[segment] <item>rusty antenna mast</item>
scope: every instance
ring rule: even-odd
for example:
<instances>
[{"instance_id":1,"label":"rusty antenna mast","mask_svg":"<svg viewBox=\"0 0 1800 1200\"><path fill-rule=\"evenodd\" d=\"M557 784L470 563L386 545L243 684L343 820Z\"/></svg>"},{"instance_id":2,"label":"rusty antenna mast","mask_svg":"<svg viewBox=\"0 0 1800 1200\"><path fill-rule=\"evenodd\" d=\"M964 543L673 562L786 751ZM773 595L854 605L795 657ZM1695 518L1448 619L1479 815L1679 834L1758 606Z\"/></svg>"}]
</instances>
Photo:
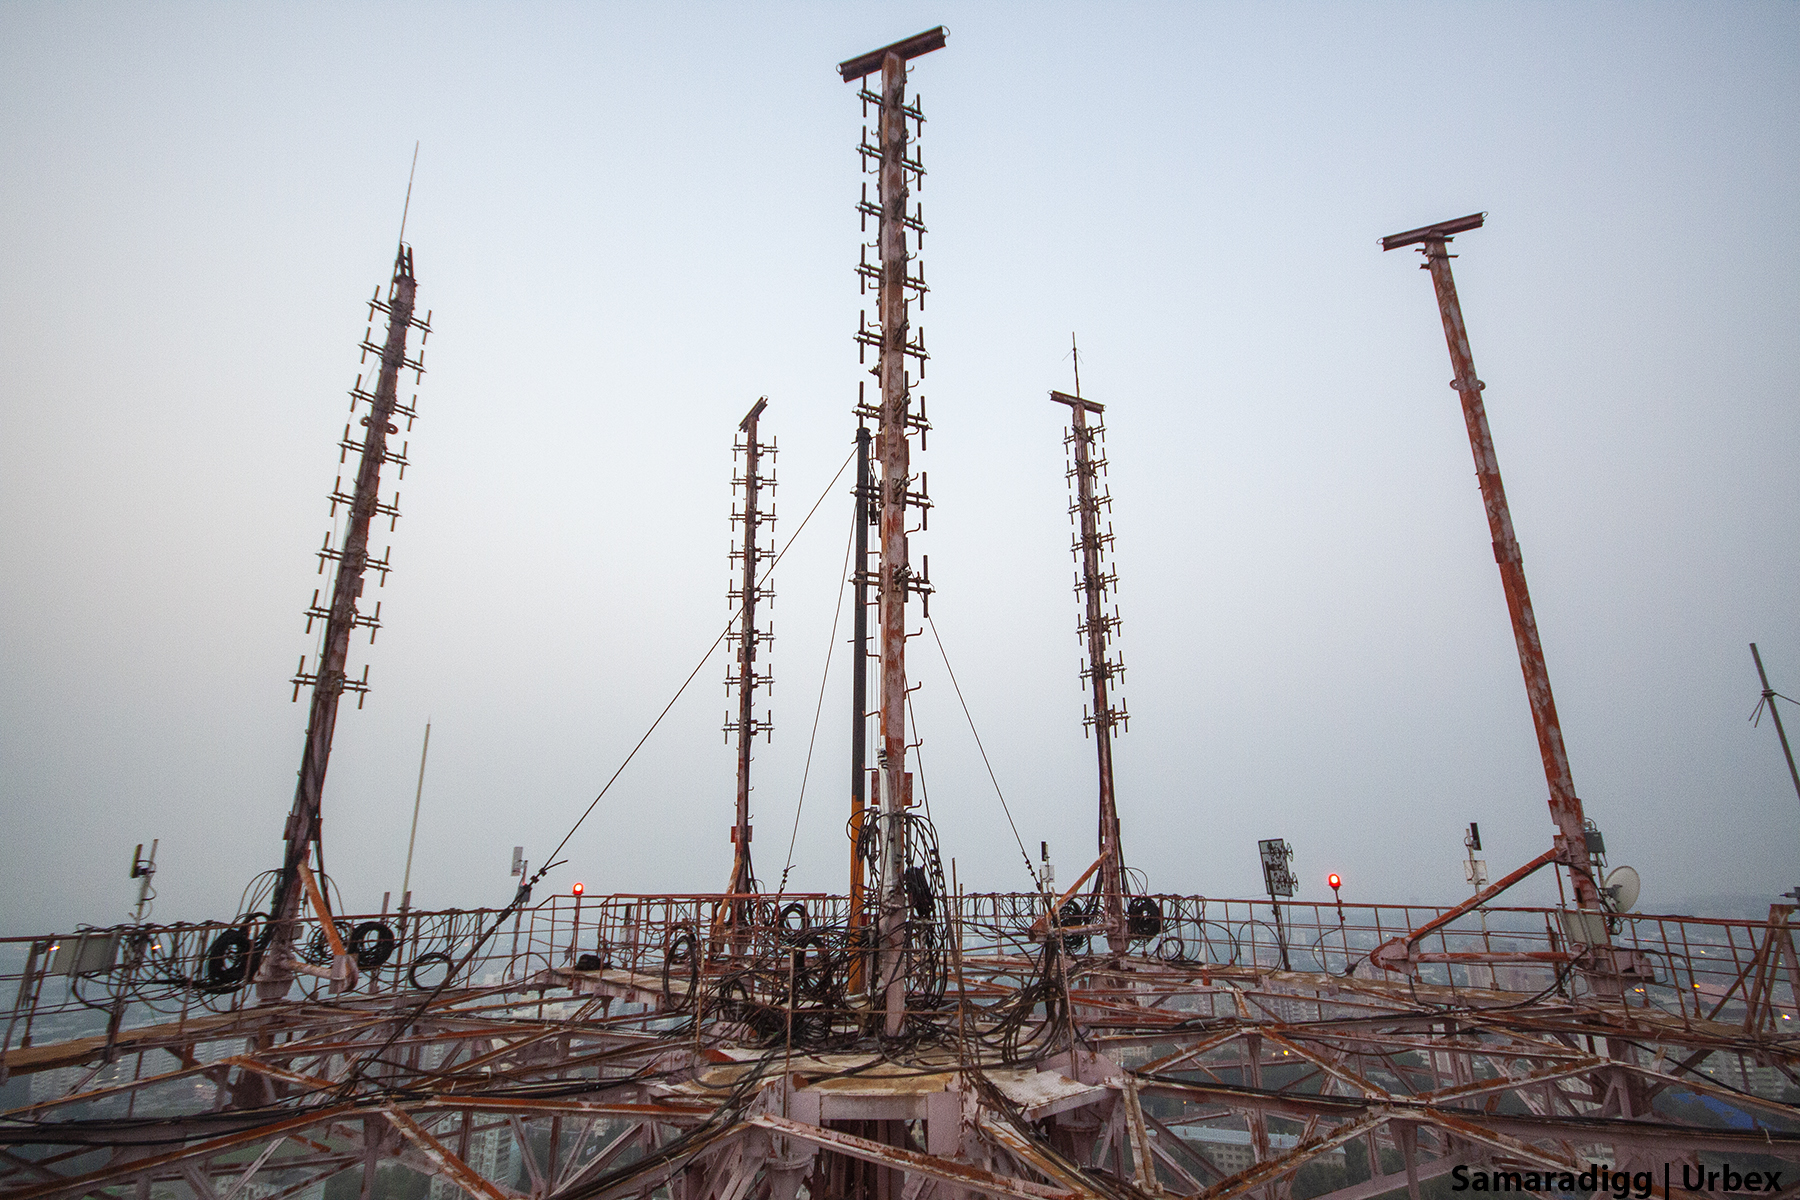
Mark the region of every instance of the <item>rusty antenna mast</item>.
<instances>
[{"instance_id":1,"label":"rusty antenna mast","mask_svg":"<svg viewBox=\"0 0 1800 1200\"><path fill-rule=\"evenodd\" d=\"M1384 944L1370 956L1379 966L1405 970L1414 947L1425 933L1486 902L1539 868L1558 862L1568 870L1580 909L1602 911L1606 908L1591 866L1584 808L1575 790L1516 536L1481 395L1486 386L1477 376L1450 264L1449 244L1455 235L1483 227L1485 212L1380 238L1383 251L1415 245L1426 259L1421 269L1430 271L1455 377L1449 382L1460 397L1532 715L1548 787L1549 808L1557 831L1551 849L1423 928ZM1581 941L1595 946L1607 943L1606 921L1581 921Z\"/></svg>"},{"instance_id":2,"label":"rusty antenna mast","mask_svg":"<svg viewBox=\"0 0 1800 1200\"><path fill-rule=\"evenodd\" d=\"M1110 599L1117 586L1117 576L1107 560L1115 539L1110 525L1111 490L1101 482L1106 474L1104 406L1080 396L1078 349L1071 334L1072 356L1075 364L1076 394L1052 391L1049 398L1070 408L1071 425L1063 440L1070 454L1065 475L1074 494L1069 511L1075 531L1070 550L1077 566L1074 588L1083 606L1077 630L1085 648L1082 678L1091 690L1083 725L1093 733L1097 757L1099 825L1098 834L1099 857L1070 890L1097 874L1098 908L1074 923L1093 921L1103 927L1113 952L1123 952L1129 941L1126 928L1124 863L1114 787L1113 737L1128 728L1129 714L1123 701L1113 696L1115 685L1122 682L1126 667L1111 647L1121 625L1116 603Z\"/></svg>"},{"instance_id":3,"label":"rusty antenna mast","mask_svg":"<svg viewBox=\"0 0 1800 1200\"><path fill-rule=\"evenodd\" d=\"M875 580L880 657L878 769L879 791L875 969L867 976L888 1036L898 1035L904 1025L908 965L906 926L909 906L905 879L915 847L910 836L911 775L906 770L906 603L916 593L928 609L930 586L927 557L915 572L908 553L908 509L919 509L922 531L930 505L925 477L911 474L911 434L928 430L923 397L913 412L909 364L916 361L922 381L927 357L922 327L915 335L909 316L914 296L922 308L927 290L922 267L912 267L913 253L925 234L921 205L907 208L912 187L922 186L925 170L915 148L909 157L909 133L921 131L925 118L917 96L907 103L907 61L944 47L947 35L941 26L838 65L843 81L865 81L859 92L866 120L872 107L877 119L874 141L866 124L858 148L866 170L877 175L877 197L872 203L865 183L859 207L866 233L870 216L876 218L876 264L868 261L866 242L857 269L865 291L872 282L877 291L877 320L871 325L864 310L856 337L865 363L868 348L875 348L880 399L871 405L859 392L858 418L875 421L878 466L879 564ZM880 91L870 90L865 78L879 71Z\"/></svg>"},{"instance_id":4,"label":"rusty antenna mast","mask_svg":"<svg viewBox=\"0 0 1800 1200\"><path fill-rule=\"evenodd\" d=\"M318 852L322 874L321 803L340 701L347 691L357 694L359 708L368 690L366 664L360 679L350 679L346 671L350 638L355 629L368 628L372 644L380 625L380 603L366 615L358 609L369 569L377 571L384 586L390 566L388 549L378 560L369 553L370 528L377 515L389 518L391 533L400 514L398 491L387 501L380 500L381 470L394 463L403 479L409 443L394 451L387 440L401 431L395 421L404 416L409 433L416 416L417 396L404 405L398 398L399 375L405 370L414 371L416 385L424 372L423 346L430 333L430 313L422 320L415 316L416 283L412 248L400 240L385 301L378 286L369 303L369 326L360 347L364 363L374 354L378 364L373 390L366 390L362 373L350 391L352 415L363 405L361 441L354 439L348 422L340 441L340 466L353 451L359 456L353 489L346 493L341 473L329 498L334 519L342 506L348 512L339 544L333 547L329 533L318 553L321 575L329 562L337 564L329 602L322 603L317 589L306 615L309 634L316 621L325 625L317 661L310 672L303 655L292 681L296 703L301 687L311 687L310 715L295 797L285 831L285 856L269 908L270 923L257 977L259 997L266 1002L286 996L296 971L316 973L319 969L298 961L292 952L295 924L304 888L318 909L324 900L306 860ZM354 968L329 919L321 914L335 960L331 970L334 990L354 984ZM372 338L377 313L387 318L386 336L379 345ZM418 357L408 358L407 339L412 329L421 331Z\"/></svg>"},{"instance_id":5,"label":"rusty antenna mast","mask_svg":"<svg viewBox=\"0 0 1800 1200\"><path fill-rule=\"evenodd\" d=\"M764 491L772 493L776 483L773 463L778 451L774 440L764 444L759 437L759 420L769 401L762 396L738 425L741 438L734 444L734 457L742 458L741 472L734 473L733 490L742 494L742 509L733 504L732 525L742 527L741 542L730 550L731 562L740 568L739 582L728 592L728 602L739 606L739 626L727 637L737 645L736 660L725 681L727 691L737 690L737 713L728 713L724 729L728 741L734 732L737 739L736 808L732 829L733 867L727 892L734 897L732 908L733 925L739 924L749 897L758 889L751 858L750 781L753 739L759 732L772 739L772 716L756 716L755 697L759 689L772 688L772 673L756 669L759 648L773 641L772 629L758 629L757 603L764 598L773 603L774 590L758 583L762 560L773 550L758 545L758 530L776 521L772 503L765 502Z\"/></svg>"}]
</instances>

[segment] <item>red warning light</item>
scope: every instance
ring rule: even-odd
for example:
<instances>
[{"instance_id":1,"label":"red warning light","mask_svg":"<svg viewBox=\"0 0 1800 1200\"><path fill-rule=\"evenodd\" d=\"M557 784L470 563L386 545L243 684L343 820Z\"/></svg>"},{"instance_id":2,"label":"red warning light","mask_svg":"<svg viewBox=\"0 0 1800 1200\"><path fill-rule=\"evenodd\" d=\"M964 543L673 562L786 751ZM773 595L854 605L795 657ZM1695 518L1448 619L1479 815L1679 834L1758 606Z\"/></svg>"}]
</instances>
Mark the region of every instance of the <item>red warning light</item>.
<instances>
[{"instance_id":1,"label":"red warning light","mask_svg":"<svg viewBox=\"0 0 1800 1200\"><path fill-rule=\"evenodd\" d=\"M572 894L578 897L584 894L584 884L580 882L575 882L572 888Z\"/></svg>"},{"instance_id":2,"label":"red warning light","mask_svg":"<svg viewBox=\"0 0 1800 1200\"><path fill-rule=\"evenodd\" d=\"M1341 880L1339 875L1335 873L1328 874L1328 885L1335 891L1339 889L1341 884Z\"/></svg>"}]
</instances>

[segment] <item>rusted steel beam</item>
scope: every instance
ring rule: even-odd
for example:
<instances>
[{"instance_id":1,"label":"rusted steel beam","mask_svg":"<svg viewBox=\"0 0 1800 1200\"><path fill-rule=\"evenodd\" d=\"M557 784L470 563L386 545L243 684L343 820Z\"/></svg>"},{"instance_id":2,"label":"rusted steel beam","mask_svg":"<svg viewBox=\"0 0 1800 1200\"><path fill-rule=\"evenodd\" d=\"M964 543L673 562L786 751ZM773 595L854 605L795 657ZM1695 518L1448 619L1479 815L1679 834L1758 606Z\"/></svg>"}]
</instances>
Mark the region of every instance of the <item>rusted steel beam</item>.
<instances>
[{"instance_id":1,"label":"rusted steel beam","mask_svg":"<svg viewBox=\"0 0 1800 1200\"><path fill-rule=\"evenodd\" d=\"M974 1166L881 1143L835 1129L810 1125L768 1113L756 1113L746 1118L746 1122L799 1141L854 1158L1008 1200L1070 1200L1090 1192L1077 1192L998 1175Z\"/></svg>"},{"instance_id":2,"label":"rusted steel beam","mask_svg":"<svg viewBox=\"0 0 1800 1200\"><path fill-rule=\"evenodd\" d=\"M1482 212L1421 228L1383 237L1380 242L1384 251L1392 250L1433 240L1447 240L1456 234L1479 228L1484 224L1486 213Z\"/></svg>"},{"instance_id":3,"label":"rusted steel beam","mask_svg":"<svg viewBox=\"0 0 1800 1200\"><path fill-rule=\"evenodd\" d=\"M316 1076L279 1068L254 1056L238 1055L219 1060L218 1066L236 1066L243 1070L252 1071L270 1078L297 1085L310 1091L323 1092L335 1086L333 1081Z\"/></svg>"},{"instance_id":4,"label":"rusted steel beam","mask_svg":"<svg viewBox=\"0 0 1800 1200\"><path fill-rule=\"evenodd\" d=\"M1481 394L1485 386L1477 376L1450 264L1448 245L1454 234L1481 226L1483 213L1381 239L1384 251L1416 244L1424 255L1432 279L1455 376L1451 384L1460 397L1501 578L1548 785L1550 813L1569 850L1567 865L1580 908L1597 910L1604 907L1585 855L1584 810L1575 790L1520 553Z\"/></svg>"},{"instance_id":5,"label":"rusted steel beam","mask_svg":"<svg viewBox=\"0 0 1800 1200\"><path fill-rule=\"evenodd\" d=\"M1396 971L1410 970L1409 963L1426 960L1416 956L1413 949L1421 939L1481 906L1544 866L1566 858L1563 845L1557 845L1502 878L1470 898L1401 937L1393 939L1375 948L1368 957L1373 964L1387 970Z\"/></svg>"},{"instance_id":6,"label":"rusted steel beam","mask_svg":"<svg viewBox=\"0 0 1800 1200\"><path fill-rule=\"evenodd\" d=\"M1375 1128L1390 1119L1393 1114L1380 1108L1368 1114L1343 1123L1324 1136L1302 1142L1283 1155L1256 1164L1246 1170L1216 1184L1200 1194L1198 1200L1228 1200L1279 1179L1298 1169L1312 1159Z\"/></svg>"},{"instance_id":7,"label":"rusted steel beam","mask_svg":"<svg viewBox=\"0 0 1800 1200\"><path fill-rule=\"evenodd\" d=\"M1590 1165L1574 1155L1552 1149L1548 1149L1459 1117L1434 1110L1424 1114L1423 1119L1466 1141L1498 1151L1510 1158L1536 1164L1554 1170L1580 1172Z\"/></svg>"},{"instance_id":8,"label":"rusted steel beam","mask_svg":"<svg viewBox=\"0 0 1800 1200\"><path fill-rule=\"evenodd\" d=\"M1160 1195L1164 1190L1158 1180L1150 1136L1139 1099L1135 1077L1127 1073L1120 1081L1120 1089L1124 1102L1124 1119L1131 1146L1135 1185L1149 1194Z\"/></svg>"},{"instance_id":9,"label":"rusted steel beam","mask_svg":"<svg viewBox=\"0 0 1800 1200\"><path fill-rule=\"evenodd\" d=\"M296 865L308 899L332 953L333 965L328 974L333 994L355 987L358 976L353 958L348 955L323 892L306 862L302 860Z\"/></svg>"},{"instance_id":10,"label":"rusted steel beam","mask_svg":"<svg viewBox=\"0 0 1800 1200\"><path fill-rule=\"evenodd\" d=\"M1299 1041L1286 1037L1272 1029L1263 1029L1260 1034L1264 1042L1312 1064L1344 1086L1371 1099L1384 1100L1393 1098L1389 1091L1358 1073L1345 1067Z\"/></svg>"},{"instance_id":11,"label":"rusted steel beam","mask_svg":"<svg viewBox=\"0 0 1800 1200\"><path fill-rule=\"evenodd\" d=\"M1303 1119L1315 1116L1351 1121L1376 1106L1387 1110L1386 1119L1462 1122L1517 1139L1553 1139L1671 1147L1732 1153L1763 1153L1800 1160L1800 1133L1721 1129L1681 1125L1673 1122L1586 1115L1545 1116L1443 1108L1408 1096L1377 1102L1356 1098L1276 1092L1220 1083L1177 1083L1160 1079L1140 1081L1141 1091L1168 1096L1208 1099L1245 1112L1266 1112Z\"/></svg>"},{"instance_id":12,"label":"rusted steel beam","mask_svg":"<svg viewBox=\"0 0 1800 1200\"><path fill-rule=\"evenodd\" d=\"M578 1098L533 1098L484 1095L477 1093L443 1093L430 1096L408 1106L424 1109L465 1110L507 1114L511 1116L578 1115L648 1121L679 1122L700 1120L715 1114L717 1105L673 1099L656 1102L620 1102L585 1100Z\"/></svg>"},{"instance_id":13,"label":"rusted steel beam","mask_svg":"<svg viewBox=\"0 0 1800 1200\"><path fill-rule=\"evenodd\" d=\"M183 1023L171 1023L122 1029L114 1040L115 1049L120 1052L177 1047L214 1037L239 1037L257 1034L281 1023L284 1014L260 1010L194 1017ZM10 1074L23 1074L77 1065L95 1060L105 1053L108 1038L103 1034L25 1047L14 1047L7 1051L6 1060Z\"/></svg>"},{"instance_id":14,"label":"rusted steel beam","mask_svg":"<svg viewBox=\"0 0 1800 1200\"><path fill-rule=\"evenodd\" d=\"M1181 1164L1174 1156L1178 1150L1189 1164L1200 1169L1200 1174L1209 1175L1215 1184L1226 1175L1206 1154L1190 1144L1171 1127L1150 1114L1145 1114L1145 1121L1160 1135L1152 1143L1151 1148L1154 1154L1184 1182L1188 1183L1195 1193L1202 1191L1211 1184L1203 1181Z\"/></svg>"},{"instance_id":15,"label":"rusted steel beam","mask_svg":"<svg viewBox=\"0 0 1800 1200\"><path fill-rule=\"evenodd\" d=\"M941 25L900 41L840 63L837 68L843 81L848 82L871 74L881 69L890 53L903 62L944 47L947 42L947 29Z\"/></svg>"},{"instance_id":16,"label":"rusted steel beam","mask_svg":"<svg viewBox=\"0 0 1800 1200\"><path fill-rule=\"evenodd\" d=\"M738 1122L703 1133L684 1145L680 1153L669 1157L662 1157L653 1149L640 1161L618 1169L610 1180L603 1183L597 1180L581 1185L567 1187L557 1194L563 1200L615 1200L627 1196L646 1196L664 1182L688 1169L695 1159L713 1150L727 1140L743 1136L748 1126L746 1122Z\"/></svg>"},{"instance_id":17,"label":"rusted steel beam","mask_svg":"<svg viewBox=\"0 0 1800 1200\"><path fill-rule=\"evenodd\" d=\"M1108 856L1103 852L1075 881L1071 886L1054 899L1051 910L1043 913L1033 922L1031 928L1034 933L1042 933L1047 931L1055 919L1062 905L1067 902L1098 872L1104 869Z\"/></svg>"},{"instance_id":18,"label":"rusted steel beam","mask_svg":"<svg viewBox=\"0 0 1800 1200\"><path fill-rule=\"evenodd\" d=\"M481 1200L511 1200L509 1194L492 1185L441 1142L400 1109L391 1105L382 1109L385 1118L437 1168L436 1172L446 1176L466 1193Z\"/></svg>"},{"instance_id":19,"label":"rusted steel beam","mask_svg":"<svg viewBox=\"0 0 1800 1200\"><path fill-rule=\"evenodd\" d=\"M67 1192L86 1192L104 1184L168 1166L253 1144L260 1140L293 1132L315 1124L327 1123L358 1111L355 1105L337 1105L309 1111L300 1115L255 1125L248 1129L194 1143L183 1148L115 1162L105 1167L56 1181L9 1192L10 1200L25 1200ZM166 1139L170 1134L165 1132L160 1135Z\"/></svg>"},{"instance_id":20,"label":"rusted steel beam","mask_svg":"<svg viewBox=\"0 0 1800 1200\"><path fill-rule=\"evenodd\" d=\"M1225 1032L1204 1036L1197 1042L1143 1065L1139 1070L1139 1074L1149 1074L1173 1068L1178 1064L1207 1053L1242 1035L1243 1030L1233 1029Z\"/></svg>"},{"instance_id":21,"label":"rusted steel beam","mask_svg":"<svg viewBox=\"0 0 1800 1200\"><path fill-rule=\"evenodd\" d=\"M216 1063L203 1066L187 1067L175 1071L143 1076L124 1083L94 1088L58 1097L49 1097L0 1112L0 1119L23 1117L68 1104L90 1102L110 1096L124 1094L143 1088L186 1078L205 1075L215 1069Z\"/></svg>"},{"instance_id":22,"label":"rusted steel beam","mask_svg":"<svg viewBox=\"0 0 1800 1200\"><path fill-rule=\"evenodd\" d=\"M1071 1195L1091 1197L1095 1200L1103 1200L1102 1195L1085 1180L1078 1169L1073 1169L1048 1147L1023 1134L1009 1122L991 1115L985 1109L977 1119L977 1128L1022 1162L1062 1184Z\"/></svg>"}]
</instances>

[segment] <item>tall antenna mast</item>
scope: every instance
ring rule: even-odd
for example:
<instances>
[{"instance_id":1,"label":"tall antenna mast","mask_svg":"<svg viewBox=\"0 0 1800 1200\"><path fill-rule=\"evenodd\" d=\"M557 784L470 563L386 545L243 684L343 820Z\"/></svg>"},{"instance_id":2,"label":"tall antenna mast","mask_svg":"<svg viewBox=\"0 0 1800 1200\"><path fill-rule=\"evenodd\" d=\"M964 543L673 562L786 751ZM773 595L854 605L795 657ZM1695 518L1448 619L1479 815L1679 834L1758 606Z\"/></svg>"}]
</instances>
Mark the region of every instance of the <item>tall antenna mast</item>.
<instances>
[{"instance_id":1,"label":"tall antenna mast","mask_svg":"<svg viewBox=\"0 0 1800 1200\"><path fill-rule=\"evenodd\" d=\"M1113 952L1123 952L1129 944L1125 907L1126 882L1114 787L1113 733L1127 731L1129 716L1124 702L1113 695L1114 686L1123 681L1125 666L1110 648L1120 623L1116 602L1109 601L1118 581L1107 561L1114 540L1110 522L1111 491L1100 483L1106 473L1104 407L1079 395L1077 357L1077 395L1052 391L1049 398L1071 408L1071 426L1064 440L1070 455L1066 476L1075 495L1069 509L1075 529L1071 550L1078 569L1074 589L1083 601L1078 630L1086 651L1082 677L1090 688L1090 700L1083 724L1093 731L1097 755L1099 824L1098 917Z\"/></svg>"},{"instance_id":2,"label":"tall antenna mast","mask_svg":"<svg viewBox=\"0 0 1800 1200\"><path fill-rule=\"evenodd\" d=\"M876 348L880 400L875 406L859 399L857 416L876 421L876 455L879 461L879 568L876 581L881 663L878 751L881 835L875 974L872 981L888 1036L898 1035L905 1020L907 895L903 880L909 857L905 811L911 804L910 773L906 772L906 601L911 594L930 595L928 561L916 572L908 556L908 508L928 512L929 500L922 475L916 491L911 471L910 434L928 430L922 397L916 414L911 407L909 360L917 362L922 380L927 359L922 330L915 336L910 325L910 303L916 294L922 307L927 290L922 269L911 270L912 250L923 236L922 206L907 210L911 187L921 185L925 172L918 156L908 157L909 129L920 130L925 119L916 95L909 106L906 95L907 61L945 46L946 32L941 26L838 65L845 83L880 72L880 92L860 89L865 119L873 106L877 121L873 143L866 125L859 149L866 169L877 174L877 199L871 204L865 183L859 212L876 218L878 265L867 262L867 245L858 268L865 289L873 281L877 291L877 321L870 327L865 311L856 337L863 349Z\"/></svg>"},{"instance_id":3,"label":"tall antenna mast","mask_svg":"<svg viewBox=\"0 0 1800 1200\"><path fill-rule=\"evenodd\" d=\"M765 506L763 490L773 491L776 484L772 463L777 451L773 439L768 445L759 441L758 424L768 399L760 398L739 424L742 438L734 444L734 455L743 457L742 473L734 476L733 488L743 494L743 509L733 508L732 524L742 526L741 544L731 550L730 559L740 567L740 583L729 592L729 600L740 605L740 623L729 639L737 644L736 662L725 679L727 691L737 688L737 714L727 714L726 737L737 734L737 782L735 818L730 837L734 850L730 884L732 923L737 926L748 905L747 897L757 889L751 858L750 779L753 740L757 732L772 737L772 717L756 718L755 691L772 686L772 674L756 670L758 648L774 640L772 632L757 627L757 603L763 597L773 601L773 591L757 586L761 563L767 552L758 546L758 529L776 520L772 505ZM767 475L762 472L765 454L772 461Z\"/></svg>"},{"instance_id":4,"label":"tall antenna mast","mask_svg":"<svg viewBox=\"0 0 1800 1200\"><path fill-rule=\"evenodd\" d=\"M1561 860L1569 872L1580 908L1604 908L1589 862L1583 807L1575 789L1516 537L1481 394L1485 387L1477 376L1451 269L1448 245L1455 235L1482 227L1486 214L1477 214L1382 238L1383 251L1417 245L1432 279L1455 376L1450 384L1459 394L1519 656L1548 787L1550 812L1563 839Z\"/></svg>"},{"instance_id":5,"label":"tall antenna mast","mask_svg":"<svg viewBox=\"0 0 1800 1200\"><path fill-rule=\"evenodd\" d=\"M409 433L416 415L416 392L409 405L398 402L398 381L402 370L413 370L416 384L424 372L423 344L430 331L430 313L423 321L415 317L416 281L411 247L399 244L386 300L378 289L368 303L370 325L360 346L364 363L372 353L379 361L373 392L365 390L361 373L351 391L351 413L366 405L361 443L354 440L348 423L339 444L341 465L352 451L360 454L353 490L346 494L341 473L329 498L334 519L342 506L348 512L339 544L334 549L329 533L318 555L321 575L329 562L337 564L330 599L322 604L318 590L306 615L309 634L315 621L325 624L319 654L310 673L304 655L292 681L296 703L302 687L311 687L310 716L294 801L285 830L285 855L271 903L268 939L258 975L258 997L267 1002L285 997L298 966L291 951L307 859L321 843L321 803L340 700L347 691L357 694L359 708L368 690L366 665L360 680L347 677L349 638L357 627L369 629L371 644L380 626L380 604L368 615L358 610L368 569L378 571L383 585L390 568L388 550L377 560L369 553L369 531L376 516L388 516L391 532L400 514L398 493L384 503L379 496L382 466L394 462L402 479L408 461L406 441L397 453L389 447L388 437L400 432L394 421L404 416ZM386 339L378 346L371 338L377 312L387 317ZM407 358L407 337L412 328L422 332L418 358Z\"/></svg>"}]
</instances>

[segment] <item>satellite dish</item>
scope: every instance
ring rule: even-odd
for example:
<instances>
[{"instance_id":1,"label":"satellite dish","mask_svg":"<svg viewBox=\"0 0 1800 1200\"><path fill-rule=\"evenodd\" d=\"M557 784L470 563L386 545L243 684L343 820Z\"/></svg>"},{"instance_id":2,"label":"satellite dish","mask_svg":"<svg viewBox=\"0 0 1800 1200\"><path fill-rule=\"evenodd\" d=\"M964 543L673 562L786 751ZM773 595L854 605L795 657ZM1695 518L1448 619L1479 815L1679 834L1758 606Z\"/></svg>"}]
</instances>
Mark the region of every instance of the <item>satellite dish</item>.
<instances>
[{"instance_id":1,"label":"satellite dish","mask_svg":"<svg viewBox=\"0 0 1800 1200\"><path fill-rule=\"evenodd\" d=\"M1604 891L1611 907L1617 912L1630 911L1636 904L1641 890L1641 880L1635 869L1627 865L1622 865L1605 876Z\"/></svg>"}]
</instances>

